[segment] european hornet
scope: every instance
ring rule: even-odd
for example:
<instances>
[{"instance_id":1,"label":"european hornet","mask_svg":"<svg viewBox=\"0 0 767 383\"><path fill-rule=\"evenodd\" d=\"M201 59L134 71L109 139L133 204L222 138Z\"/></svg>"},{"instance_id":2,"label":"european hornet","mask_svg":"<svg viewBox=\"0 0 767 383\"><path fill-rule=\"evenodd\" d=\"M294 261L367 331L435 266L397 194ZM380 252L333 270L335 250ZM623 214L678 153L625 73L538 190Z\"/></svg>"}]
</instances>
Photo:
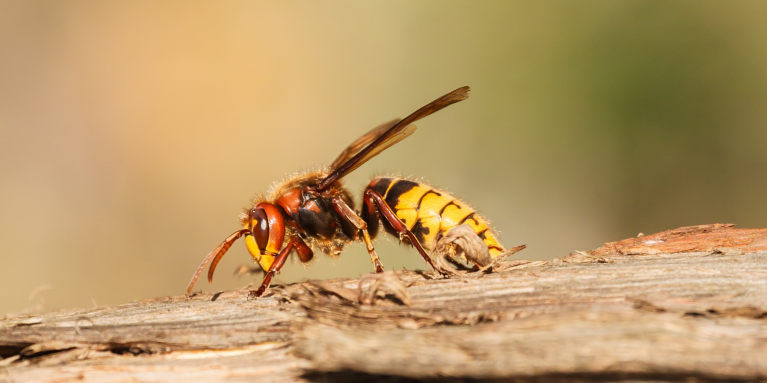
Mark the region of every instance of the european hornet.
<instances>
[{"instance_id":1,"label":"european hornet","mask_svg":"<svg viewBox=\"0 0 767 383\"><path fill-rule=\"evenodd\" d=\"M430 257L429 252L434 252L446 259L456 262L462 258L478 266L485 266L505 251L483 218L465 203L444 192L420 183L398 178L384 177L373 179L364 191L362 210L357 212L350 192L341 184L341 179L381 152L411 135L416 129L414 122L468 97L469 87L462 87L435 100L401 120L397 119L380 125L359 138L343 151L329 167L319 171L294 176L275 186L269 198L257 197L252 208L245 210L240 217L243 228L233 233L208 254L192 277L187 289L188 296L205 267L210 264L207 281L211 282L217 264L234 242L244 236L248 251L266 273L259 288L251 293L259 298L269 286L273 277L284 265L289 254L294 250L301 262L309 262L313 257L312 247L318 247L328 254L339 255L344 246L354 241L364 241L377 274L384 271L372 241L377 235L382 224L386 231L414 247L432 268L444 274L449 274L439 259Z\"/></svg>"}]
</instances>

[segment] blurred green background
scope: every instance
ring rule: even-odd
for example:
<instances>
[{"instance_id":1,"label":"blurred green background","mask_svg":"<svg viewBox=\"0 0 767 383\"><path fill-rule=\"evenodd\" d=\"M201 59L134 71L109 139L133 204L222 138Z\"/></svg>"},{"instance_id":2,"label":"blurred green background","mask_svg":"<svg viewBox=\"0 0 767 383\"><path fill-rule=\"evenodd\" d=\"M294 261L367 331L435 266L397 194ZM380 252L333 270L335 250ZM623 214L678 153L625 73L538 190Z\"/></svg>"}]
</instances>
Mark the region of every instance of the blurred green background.
<instances>
[{"instance_id":1,"label":"blurred green background","mask_svg":"<svg viewBox=\"0 0 767 383\"><path fill-rule=\"evenodd\" d=\"M181 293L204 255L238 227L237 216L253 195L291 172L329 164L346 145L377 124L408 113L456 87L471 85L472 98L421 121L417 133L362 167L345 181L358 194L373 175L391 172L420 178L473 204L494 223L505 246L529 245L519 258L549 259L600 246L604 242L690 225L731 221L742 227L767 227L767 22L767 1L311 1L131 2L6 0L0 3L0 253L0 314L108 304ZM291 260L276 280L280 284L310 278L353 277L373 270L363 246L355 244L336 261L320 254L308 268ZM201 280L197 287L210 292L241 287L261 276L236 278L231 273L239 264L251 264L243 243L237 243L223 260L213 285ZM419 255L389 239L377 242L380 256L387 269L425 268Z\"/></svg>"}]
</instances>

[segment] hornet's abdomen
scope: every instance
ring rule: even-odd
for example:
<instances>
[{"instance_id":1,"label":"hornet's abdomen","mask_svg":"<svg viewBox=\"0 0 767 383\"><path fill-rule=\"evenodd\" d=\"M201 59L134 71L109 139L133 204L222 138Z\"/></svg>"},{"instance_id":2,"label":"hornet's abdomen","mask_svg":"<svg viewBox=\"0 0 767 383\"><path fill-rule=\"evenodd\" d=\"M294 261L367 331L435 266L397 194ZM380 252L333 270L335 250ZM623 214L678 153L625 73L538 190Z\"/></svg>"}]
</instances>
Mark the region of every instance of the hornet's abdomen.
<instances>
[{"instance_id":1,"label":"hornet's abdomen","mask_svg":"<svg viewBox=\"0 0 767 383\"><path fill-rule=\"evenodd\" d=\"M494 258L504 251L484 219L466 204L447 193L423 184L403 179L383 177L372 180L368 187L382 196L388 206L395 212L397 216L415 236L423 247L429 251L433 250L440 235L461 224L467 224L472 228L488 247L490 256ZM373 223L367 218L371 236L376 235L378 222ZM393 235L397 232L384 220L384 228ZM363 217L369 215L367 211L363 211Z\"/></svg>"}]
</instances>

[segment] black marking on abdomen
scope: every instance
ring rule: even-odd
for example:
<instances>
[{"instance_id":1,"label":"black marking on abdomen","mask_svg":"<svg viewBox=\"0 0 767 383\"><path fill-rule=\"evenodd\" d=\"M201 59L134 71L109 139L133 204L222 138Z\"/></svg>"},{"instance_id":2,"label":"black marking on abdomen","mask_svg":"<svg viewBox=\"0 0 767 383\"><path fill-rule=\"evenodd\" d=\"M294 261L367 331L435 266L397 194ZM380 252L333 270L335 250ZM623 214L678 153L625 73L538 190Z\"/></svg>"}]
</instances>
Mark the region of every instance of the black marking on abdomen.
<instances>
[{"instance_id":1,"label":"black marking on abdomen","mask_svg":"<svg viewBox=\"0 0 767 383\"><path fill-rule=\"evenodd\" d=\"M448 203L440 210L439 215L442 216L442 215L448 206L453 205L460 209L463 207L453 201L451 201Z\"/></svg>"},{"instance_id":2,"label":"black marking on abdomen","mask_svg":"<svg viewBox=\"0 0 767 383\"><path fill-rule=\"evenodd\" d=\"M464 223L465 222L469 219L470 219L474 220L476 224L479 224L479 222L474 218L475 212L473 212L470 214L462 220L461 221L459 224L459 225Z\"/></svg>"},{"instance_id":3,"label":"black marking on abdomen","mask_svg":"<svg viewBox=\"0 0 767 383\"><path fill-rule=\"evenodd\" d=\"M425 194L421 196L416 207L416 210L419 211L420 209L420 207L424 198L431 193L437 195L438 197L442 195L441 194L433 189L429 189Z\"/></svg>"},{"instance_id":4,"label":"black marking on abdomen","mask_svg":"<svg viewBox=\"0 0 767 383\"><path fill-rule=\"evenodd\" d=\"M386 195L386 193L393 179L389 178L380 178L378 181L371 189L376 192L382 196Z\"/></svg>"},{"instance_id":5,"label":"black marking on abdomen","mask_svg":"<svg viewBox=\"0 0 767 383\"><path fill-rule=\"evenodd\" d=\"M419 184L411 181L405 180L397 180L391 187L386 194L385 198L385 202L393 209L397 206L397 203L400 196L418 186Z\"/></svg>"},{"instance_id":6,"label":"black marking on abdomen","mask_svg":"<svg viewBox=\"0 0 767 383\"><path fill-rule=\"evenodd\" d=\"M483 239L482 240L486 239L486 235L484 234L490 229L486 229L484 230L483 230L479 233L477 234L479 238Z\"/></svg>"},{"instance_id":7,"label":"black marking on abdomen","mask_svg":"<svg viewBox=\"0 0 767 383\"><path fill-rule=\"evenodd\" d=\"M424 244L425 237L430 234L430 228L422 226L420 220L416 220L416 222L410 230L422 246L429 247Z\"/></svg>"}]
</instances>

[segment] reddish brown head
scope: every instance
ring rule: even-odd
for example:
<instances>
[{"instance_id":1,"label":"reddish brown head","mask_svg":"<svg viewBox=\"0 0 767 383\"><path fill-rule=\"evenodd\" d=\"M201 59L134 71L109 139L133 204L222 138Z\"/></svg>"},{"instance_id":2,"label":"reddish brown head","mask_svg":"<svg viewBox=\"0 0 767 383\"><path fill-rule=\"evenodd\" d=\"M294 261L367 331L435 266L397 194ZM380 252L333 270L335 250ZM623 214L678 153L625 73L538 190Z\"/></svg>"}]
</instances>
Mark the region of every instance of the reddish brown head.
<instances>
[{"instance_id":1,"label":"reddish brown head","mask_svg":"<svg viewBox=\"0 0 767 383\"><path fill-rule=\"evenodd\" d=\"M270 203L262 202L251 209L243 220L243 229L239 230L228 237L217 247L211 251L198 268L187 289L187 295L190 294L197 280L206 266L210 264L208 275L208 283L212 282L212 278L217 264L235 241L244 235L248 250L264 271L269 271L284 242L285 230L284 220L282 214L278 208Z\"/></svg>"},{"instance_id":2,"label":"reddish brown head","mask_svg":"<svg viewBox=\"0 0 767 383\"><path fill-rule=\"evenodd\" d=\"M281 211L275 206L270 203L263 202L258 204L250 210L247 217L243 220L243 224L249 232L245 239L248 250L265 271L268 271L274 258L280 251L284 242L285 232L285 226L283 217Z\"/></svg>"}]
</instances>

